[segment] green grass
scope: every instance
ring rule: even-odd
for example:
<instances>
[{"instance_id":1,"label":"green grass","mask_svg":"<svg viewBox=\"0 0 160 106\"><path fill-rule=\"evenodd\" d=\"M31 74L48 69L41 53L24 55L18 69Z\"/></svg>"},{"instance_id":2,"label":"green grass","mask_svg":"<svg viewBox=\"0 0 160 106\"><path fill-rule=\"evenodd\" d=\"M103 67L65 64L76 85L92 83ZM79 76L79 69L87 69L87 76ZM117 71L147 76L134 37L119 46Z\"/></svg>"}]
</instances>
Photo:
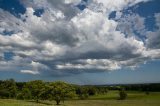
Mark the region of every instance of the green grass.
<instances>
[{"instance_id":1,"label":"green grass","mask_svg":"<svg viewBox=\"0 0 160 106\"><path fill-rule=\"evenodd\" d=\"M44 104L38 103L27 101L18 100L8 99L0 99L0 106L47 106Z\"/></svg>"},{"instance_id":2,"label":"green grass","mask_svg":"<svg viewBox=\"0 0 160 106\"><path fill-rule=\"evenodd\" d=\"M153 92L148 95L147 95L143 92L138 92L128 91L127 93L128 95L127 100L117 100L119 95L117 94L120 92L116 91L110 91L106 94L102 95L95 95L90 97L86 100L68 100L63 103L62 101L60 106L160 106L160 92ZM17 100L11 99L0 99L0 106L56 106L54 101L40 101L40 103L37 103L34 101Z\"/></svg>"},{"instance_id":3,"label":"green grass","mask_svg":"<svg viewBox=\"0 0 160 106\"><path fill-rule=\"evenodd\" d=\"M145 94L145 92L131 91L127 91L127 96L128 94L127 99L128 100L160 100L160 92L150 92L150 94L148 95ZM89 99L92 100L115 100L119 98L119 91L109 91L107 94L99 95L90 96Z\"/></svg>"},{"instance_id":4,"label":"green grass","mask_svg":"<svg viewBox=\"0 0 160 106\"><path fill-rule=\"evenodd\" d=\"M118 99L119 95L119 91L110 91L106 94L103 94L91 96L88 98L91 100L114 100Z\"/></svg>"},{"instance_id":5,"label":"green grass","mask_svg":"<svg viewBox=\"0 0 160 106\"><path fill-rule=\"evenodd\" d=\"M64 104L67 104L64 106L160 106L160 101L156 100L157 101L153 100L147 100L149 101L143 100L126 100L122 101L118 100L83 100L83 101L81 100L79 101L68 101Z\"/></svg>"},{"instance_id":6,"label":"green grass","mask_svg":"<svg viewBox=\"0 0 160 106\"><path fill-rule=\"evenodd\" d=\"M65 101L64 104L62 102L60 106L160 106L160 101L156 100L122 100L124 101L116 100L72 100L68 101ZM27 101L18 100L4 99L2 100L1 98L0 102L0 106L56 106L54 101L48 103L48 101L44 101L40 103L38 103Z\"/></svg>"}]
</instances>

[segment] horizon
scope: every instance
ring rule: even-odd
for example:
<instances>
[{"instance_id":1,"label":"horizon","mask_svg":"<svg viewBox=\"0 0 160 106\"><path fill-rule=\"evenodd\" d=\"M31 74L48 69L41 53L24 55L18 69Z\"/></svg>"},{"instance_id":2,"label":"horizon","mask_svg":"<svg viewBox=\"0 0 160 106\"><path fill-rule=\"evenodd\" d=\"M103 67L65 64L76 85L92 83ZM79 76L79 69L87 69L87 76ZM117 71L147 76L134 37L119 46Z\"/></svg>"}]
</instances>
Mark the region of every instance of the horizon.
<instances>
[{"instance_id":1,"label":"horizon","mask_svg":"<svg viewBox=\"0 0 160 106\"><path fill-rule=\"evenodd\" d=\"M74 84L83 85L94 85L117 84L160 83L160 6L159 8L160 0L122 0L117 2L117 0L112 0L112 2L105 0L29 0L0 0L0 80L3 80L12 78L19 82L25 82L31 80L56 81L63 81Z\"/></svg>"}]
</instances>

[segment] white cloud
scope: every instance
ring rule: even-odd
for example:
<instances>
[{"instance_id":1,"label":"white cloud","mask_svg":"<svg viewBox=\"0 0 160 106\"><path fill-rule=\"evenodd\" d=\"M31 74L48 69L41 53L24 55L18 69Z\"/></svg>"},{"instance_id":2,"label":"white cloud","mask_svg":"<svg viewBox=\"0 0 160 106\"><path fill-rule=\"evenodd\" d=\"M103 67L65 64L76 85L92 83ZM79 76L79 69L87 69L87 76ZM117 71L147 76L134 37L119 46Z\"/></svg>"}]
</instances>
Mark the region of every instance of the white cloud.
<instances>
[{"instance_id":1,"label":"white cloud","mask_svg":"<svg viewBox=\"0 0 160 106\"><path fill-rule=\"evenodd\" d=\"M133 33L135 29L139 33L145 32L144 18L137 15L130 15L125 17L120 21L110 20L108 16L112 11L118 11L117 15L117 19L121 17L122 12L119 11L129 5L138 3L145 0L111 0L113 1L105 0L95 0L89 1L87 8L81 11L74 6L80 1L78 0L53 0L55 1L47 0L33 0L33 2L22 0L22 3L26 3L26 13L22 15L20 19L18 19L9 13L2 10L0 10L0 13L6 17L0 16L0 54L6 51L11 51L16 55L12 61L7 62L0 56L0 66L5 66L7 71L13 67L17 70L21 67L20 72L24 73L35 74L40 74L49 69L48 73L56 70L58 74L59 69L86 69L109 70L115 70L120 69L123 67L135 67L142 63L151 59L155 59L159 58L159 49L155 50L152 46L146 46L145 44L147 41L147 45L152 45L152 42L159 37L158 32L148 32L148 38L145 43ZM34 13L37 8L43 8L44 12L41 17L34 15ZM2 36L4 30L15 31L11 36ZM157 23L159 22L159 15L156 15ZM117 27L121 27L121 30L117 31ZM132 31L132 25L136 25L135 26Z\"/></svg>"},{"instance_id":2,"label":"white cloud","mask_svg":"<svg viewBox=\"0 0 160 106\"><path fill-rule=\"evenodd\" d=\"M77 4L81 2L81 0L65 0L65 3L72 3Z\"/></svg>"},{"instance_id":3,"label":"white cloud","mask_svg":"<svg viewBox=\"0 0 160 106\"><path fill-rule=\"evenodd\" d=\"M22 70L19 72L26 74L35 74L33 75L37 74L41 74L37 71L27 70Z\"/></svg>"},{"instance_id":4,"label":"white cloud","mask_svg":"<svg viewBox=\"0 0 160 106\"><path fill-rule=\"evenodd\" d=\"M108 15L113 11L118 11L122 10L127 7L130 6L134 5L141 2L146 2L150 0L91 0L90 3L91 1L91 5L89 7L95 10L96 12L98 7L99 8L98 11L100 12L104 12Z\"/></svg>"}]
</instances>

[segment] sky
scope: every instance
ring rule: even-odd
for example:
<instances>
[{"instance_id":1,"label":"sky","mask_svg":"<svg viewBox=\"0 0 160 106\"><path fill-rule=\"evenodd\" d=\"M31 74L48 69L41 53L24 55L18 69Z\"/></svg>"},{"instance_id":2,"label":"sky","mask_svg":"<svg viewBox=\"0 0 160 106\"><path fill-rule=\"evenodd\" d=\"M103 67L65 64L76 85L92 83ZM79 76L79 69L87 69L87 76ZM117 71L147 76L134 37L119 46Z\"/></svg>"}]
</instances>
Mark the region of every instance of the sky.
<instances>
[{"instance_id":1,"label":"sky","mask_svg":"<svg viewBox=\"0 0 160 106\"><path fill-rule=\"evenodd\" d=\"M60 80L71 83L78 84L119 84L142 83L160 83L160 6L159 8L160 0L0 0L0 80L3 80L13 78L17 81L42 80L47 81L53 81Z\"/></svg>"}]
</instances>

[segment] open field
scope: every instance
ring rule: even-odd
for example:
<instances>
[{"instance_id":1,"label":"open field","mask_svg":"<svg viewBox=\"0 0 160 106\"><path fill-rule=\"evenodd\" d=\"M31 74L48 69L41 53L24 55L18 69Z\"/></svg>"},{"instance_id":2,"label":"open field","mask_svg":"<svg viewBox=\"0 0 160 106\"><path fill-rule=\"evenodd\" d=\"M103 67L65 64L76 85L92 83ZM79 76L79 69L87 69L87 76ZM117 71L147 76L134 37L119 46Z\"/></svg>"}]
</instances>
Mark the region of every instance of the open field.
<instances>
[{"instance_id":1,"label":"open field","mask_svg":"<svg viewBox=\"0 0 160 106\"><path fill-rule=\"evenodd\" d=\"M89 97L87 100L69 100L64 102L64 104L62 101L60 106L160 106L160 92L153 92L148 95L147 95L143 92L135 92L131 91L127 93L128 95L128 96L127 100L117 100L118 98L118 91L109 91L107 94L103 95L97 95ZM33 101L16 100L10 99L0 99L0 106L56 106L54 101L41 101L40 103L36 103Z\"/></svg>"},{"instance_id":2,"label":"open field","mask_svg":"<svg viewBox=\"0 0 160 106\"><path fill-rule=\"evenodd\" d=\"M160 100L160 92L150 92L150 94L148 95L145 94L145 92L131 91L127 91L127 96L128 94L127 100ZM110 91L106 94L102 95L98 95L90 96L89 99L94 100L114 100L118 99L119 95L119 91Z\"/></svg>"},{"instance_id":3,"label":"open field","mask_svg":"<svg viewBox=\"0 0 160 106\"><path fill-rule=\"evenodd\" d=\"M116 100L74 100L70 101L65 101L64 105L62 102L60 106L160 106L160 101L156 100L126 100L122 101ZM44 101L41 103L37 103L28 101L14 100L8 100L4 99L6 100L0 100L0 106L57 106L55 105L56 103L52 101L53 102Z\"/></svg>"}]
</instances>

